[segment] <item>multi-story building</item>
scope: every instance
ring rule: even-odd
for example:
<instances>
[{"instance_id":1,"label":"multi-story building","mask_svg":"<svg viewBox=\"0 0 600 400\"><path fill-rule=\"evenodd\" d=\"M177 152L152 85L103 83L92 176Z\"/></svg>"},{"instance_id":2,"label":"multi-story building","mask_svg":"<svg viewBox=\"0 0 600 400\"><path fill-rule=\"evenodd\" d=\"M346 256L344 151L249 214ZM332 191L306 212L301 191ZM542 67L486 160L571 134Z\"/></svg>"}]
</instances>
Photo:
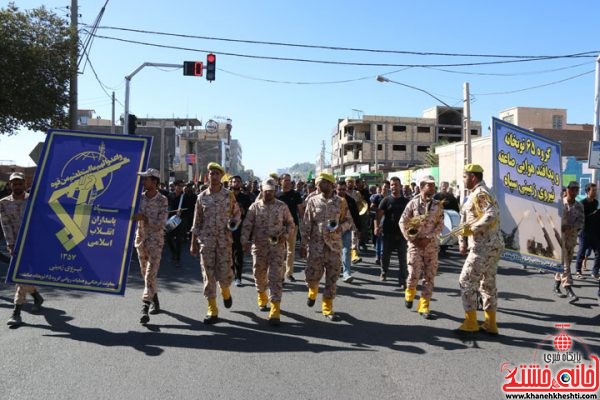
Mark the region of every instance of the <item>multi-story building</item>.
<instances>
[{"instance_id":1,"label":"multi-story building","mask_svg":"<svg viewBox=\"0 0 600 400\"><path fill-rule=\"evenodd\" d=\"M242 161L242 148L240 142L236 139L232 139L230 147L230 156L231 160L230 163L230 173L233 175L240 175L244 171L244 167Z\"/></svg>"},{"instance_id":2,"label":"multi-story building","mask_svg":"<svg viewBox=\"0 0 600 400\"><path fill-rule=\"evenodd\" d=\"M567 109L520 107L513 107L499 112L499 118L509 123L531 130L548 138L557 141L561 143L561 152L563 156L573 156L580 160L587 159L588 157L589 144L593 137L593 124L575 124L567 123Z\"/></svg>"},{"instance_id":3,"label":"multi-story building","mask_svg":"<svg viewBox=\"0 0 600 400\"><path fill-rule=\"evenodd\" d=\"M454 142L462 140L463 109L437 106L424 111L423 117L404 117L364 115L362 119L342 119L338 120L337 130L332 134L332 166L333 172L341 175L357 172L389 171L406 169L416 165L423 164L431 145L441 141ZM477 121L471 121L470 128L472 137L481 137L481 123Z\"/></svg>"}]
</instances>

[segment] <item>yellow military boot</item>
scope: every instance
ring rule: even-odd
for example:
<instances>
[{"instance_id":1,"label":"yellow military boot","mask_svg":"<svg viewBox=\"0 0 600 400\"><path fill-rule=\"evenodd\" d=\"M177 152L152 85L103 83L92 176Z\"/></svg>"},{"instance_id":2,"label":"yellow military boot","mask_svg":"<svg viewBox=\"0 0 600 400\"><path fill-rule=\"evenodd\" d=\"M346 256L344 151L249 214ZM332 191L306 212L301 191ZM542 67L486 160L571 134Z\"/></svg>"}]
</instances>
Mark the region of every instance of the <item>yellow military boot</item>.
<instances>
[{"instance_id":1,"label":"yellow military boot","mask_svg":"<svg viewBox=\"0 0 600 400\"><path fill-rule=\"evenodd\" d=\"M323 297L322 302L322 314L328 319L332 321L339 321L339 317L334 313L333 308L333 299Z\"/></svg>"},{"instance_id":2,"label":"yellow military boot","mask_svg":"<svg viewBox=\"0 0 600 400\"><path fill-rule=\"evenodd\" d=\"M266 292L258 292L257 301L260 311L268 311L269 309L267 306L268 301L268 297Z\"/></svg>"},{"instance_id":3,"label":"yellow military boot","mask_svg":"<svg viewBox=\"0 0 600 400\"><path fill-rule=\"evenodd\" d=\"M486 310L485 312L484 310L485 319L484 323L480 326L480 329L490 335L495 336L499 334L498 328L496 322L496 311Z\"/></svg>"},{"instance_id":4,"label":"yellow military boot","mask_svg":"<svg viewBox=\"0 0 600 400\"><path fill-rule=\"evenodd\" d=\"M318 294L318 286L314 288L309 287L308 294L307 304L309 307L313 307L315 303L316 298Z\"/></svg>"},{"instance_id":5,"label":"yellow military boot","mask_svg":"<svg viewBox=\"0 0 600 400\"><path fill-rule=\"evenodd\" d=\"M405 291L405 304L406 308L410 309L412 308L414 299L416 295L416 288L407 288Z\"/></svg>"},{"instance_id":6,"label":"yellow military boot","mask_svg":"<svg viewBox=\"0 0 600 400\"><path fill-rule=\"evenodd\" d=\"M218 320L218 309L216 301L216 298L212 298L208 299L208 309L207 314L203 321L206 324L213 324L217 322Z\"/></svg>"},{"instance_id":7,"label":"yellow military boot","mask_svg":"<svg viewBox=\"0 0 600 400\"><path fill-rule=\"evenodd\" d=\"M418 312L422 317L426 319L430 319L431 317L430 308L429 310L430 299L425 298L421 297L418 304Z\"/></svg>"},{"instance_id":8,"label":"yellow military boot","mask_svg":"<svg viewBox=\"0 0 600 400\"><path fill-rule=\"evenodd\" d=\"M229 287L221 287L220 289L223 299L223 301L225 308L231 308L232 304L232 298Z\"/></svg>"},{"instance_id":9,"label":"yellow military boot","mask_svg":"<svg viewBox=\"0 0 600 400\"><path fill-rule=\"evenodd\" d=\"M273 326L278 326L280 323L280 302L276 301L278 302L273 301L271 304L269 315L269 324Z\"/></svg>"},{"instance_id":10,"label":"yellow military boot","mask_svg":"<svg viewBox=\"0 0 600 400\"><path fill-rule=\"evenodd\" d=\"M480 329L477 320L477 310L471 311L465 311L465 319L462 325L454 332L461 334L472 332L476 332Z\"/></svg>"},{"instance_id":11,"label":"yellow military boot","mask_svg":"<svg viewBox=\"0 0 600 400\"><path fill-rule=\"evenodd\" d=\"M352 264L356 264L357 263L362 262L362 258L358 255L358 251L355 249L351 249L351 260Z\"/></svg>"}]
</instances>

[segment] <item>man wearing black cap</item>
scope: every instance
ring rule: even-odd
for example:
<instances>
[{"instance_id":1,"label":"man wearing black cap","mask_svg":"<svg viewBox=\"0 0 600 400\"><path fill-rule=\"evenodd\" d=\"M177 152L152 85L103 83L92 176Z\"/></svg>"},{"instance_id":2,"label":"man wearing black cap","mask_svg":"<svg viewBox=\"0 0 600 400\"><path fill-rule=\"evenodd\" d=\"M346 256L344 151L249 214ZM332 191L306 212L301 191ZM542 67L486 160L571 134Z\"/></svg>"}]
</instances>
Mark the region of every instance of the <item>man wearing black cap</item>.
<instances>
[{"instance_id":1,"label":"man wearing black cap","mask_svg":"<svg viewBox=\"0 0 600 400\"><path fill-rule=\"evenodd\" d=\"M9 254L12 258L16 253L15 245L17 236L25 210L26 205L29 195L25 190L25 179L23 174L19 172L15 172L10 175L9 182L12 194L0 200L0 220L2 228L7 244ZM31 285L17 284L14 300L14 309L11 318L7 321L7 325L12 326L17 326L22 324L21 311L22 306L26 303L26 295L31 294L34 300L33 312L39 312L42 304L44 300L35 287Z\"/></svg>"},{"instance_id":2,"label":"man wearing black cap","mask_svg":"<svg viewBox=\"0 0 600 400\"><path fill-rule=\"evenodd\" d=\"M555 278L554 293L560 297L565 297L560 289L561 283L565 290L570 302L574 302L579 299L572 290L572 278L570 266L579 233L582 229L584 224L584 209L582 204L576 201L576 196L579 192L579 185L577 181L572 181L568 184L566 195L563 199L563 211L561 224L562 234L562 240L563 272L555 274Z\"/></svg>"}]
</instances>

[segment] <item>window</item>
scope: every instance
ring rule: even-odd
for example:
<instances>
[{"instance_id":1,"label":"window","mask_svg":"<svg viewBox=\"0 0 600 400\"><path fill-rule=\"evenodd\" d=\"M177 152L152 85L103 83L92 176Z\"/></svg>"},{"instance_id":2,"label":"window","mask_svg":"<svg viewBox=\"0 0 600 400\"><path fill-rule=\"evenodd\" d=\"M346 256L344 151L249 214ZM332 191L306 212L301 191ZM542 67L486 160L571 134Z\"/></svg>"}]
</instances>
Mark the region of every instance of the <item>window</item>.
<instances>
[{"instance_id":1,"label":"window","mask_svg":"<svg viewBox=\"0 0 600 400\"><path fill-rule=\"evenodd\" d=\"M382 145L380 144L377 145L377 150L380 151L382 150Z\"/></svg>"},{"instance_id":2,"label":"window","mask_svg":"<svg viewBox=\"0 0 600 400\"><path fill-rule=\"evenodd\" d=\"M365 137L365 140L371 140L371 137L370 132L366 132L364 133Z\"/></svg>"},{"instance_id":3,"label":"window","mask_svg":"<svg viewBox=\"0 0 600 400\"><path fill-rule=\"evenodd\" d=\"M430 133L430 127L418 126L417 129L417 133Z\"/></svg>"},{"instance_id":4,"label":"window","mask_svg":"<svg viewBox=\"0 0 600 400\"><path fill-rule=\"evenodd\" d=\"M382 124L378 124L377 127L377 131L381 131L383 130L383 126Z\"/></svg>"},{"instance_id":5,"label":"window","mask_svg":"<svg viewBox=\"0 0 600 400\"><path fill-rule=\"evenodd\" d=\"M476 130L472 129L471 131L471 135L473 136L477 136L478 134L478 130Z\"/></svg>"},{"instance_id":6,"label":"window","mask_svg":"<svg viewBox=\"0 0 600 400\"><path fill-rule=\"evenodd\" d=\"M393 132L405 132L406 130L406 126L402 125L393 125Z\"/></svg>"},{"instance_id":7,"label":"window","mask_svg":"<svg viewBox=\"0 0 600 400\"><path fill-rule=\"evenodd\" d=\"M393 145L393 151L406 151L406 145Z\"/></svg>"},{"instance_id":8,"label":"window","mask_svg":"<svg viewBox=\"0 0 600 400\"><path fill-rule=\"evenodd\" d=\"M553 129L562 129L563 127L563 117L560 115L553 115L552 118L552 125Z\"/></svg>"},{"instance_id":9,"label":"window","mask_svg":"<svg viewBox=\"0 0 600 400\"><path fill-rule=\"evenodd\" d=\"M429 150L429 146L417 146L417 152L428 152Z\"/></svg>"}]
</instances>

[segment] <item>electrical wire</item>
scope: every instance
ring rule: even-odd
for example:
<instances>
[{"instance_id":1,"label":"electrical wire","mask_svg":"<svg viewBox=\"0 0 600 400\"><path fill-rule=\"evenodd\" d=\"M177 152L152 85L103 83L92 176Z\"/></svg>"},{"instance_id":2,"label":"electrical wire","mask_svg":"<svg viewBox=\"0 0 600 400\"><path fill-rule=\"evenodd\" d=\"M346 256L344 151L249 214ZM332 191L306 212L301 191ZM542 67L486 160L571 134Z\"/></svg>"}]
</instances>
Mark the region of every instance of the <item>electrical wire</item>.
<instances>
[{"instance_id":1,"label":"electrical wire","mask_svg":"<svg viewBox=\"0 0 600 400\"><path fill-rule=\"evenodd\" d=\"M250 40L226 38L181 34L128 28L107 26L101 26L97 29L115 30L120 31L184 38L218 41L241 43L303 48L320 49L342 51L367 52L397 54L427 56L471 57L504 58L522 58L526 59L533 58L556 58L557 56L536 56L514 55L482 54L451 53L431 52L423 52L400 50L375 49L317 45L313 45L293 43L265 41ZM557 57L594 57L600 50L594 50L570 55L560 56Z\"/></svg>"},{"instance_id":2,"label":"electrical wire","mask_svg":"<svg viewBox=\"0 0 600 400\"><path fill-rule=\"evenodd\" d=\"M112 100L112 95L108 93L109 92L105 89L105 85L103 84L94 68L88 53L86 52L88 51L84 51L85 56L87 59L87 64L88 62L96 79L104 93ZM125 106L124 105L115 95L115 101L121 105L123 107Z\"/></svg>"},{"instance_id":3,"label":"electrical wire","mask_svg":"<svg viewBox=\"0 0 600 400\"><path fill-rule=\"evenodd\" d=\"M153 47L207 53L215 52L220 55L253 59L258 59L278 61L286 61L310 63L320 64L337 65L362 66L393 67L442 67L465 66L493 65L500 64L518 63L545 60L569 58L576 57L577 54L557 56L550 56L526 58L521 58L514 60L491 61L464 63L440 64L406 64L384 63L349 62L296 58L284 57L264 56L236 53L225 52L210 50L160 44L126 39L101 35L94 34L95 37L110 40Z\"/></svg>"},{"instance_id":4,"label":"electrical wire","mask_svg":"<svg viewBox=\"0 0 600 400\"><path fill-rule=\"evenodd\" d=\"M574 79L593 73L594 73L594 69L586 72L579 74L563 79L547 83L520 89L509 91L498 92L478 93L473 93L473 96L482 96L499 95L510 94L536 89L553 85Z\"/></svg>"},{"instance_id":5,"label":"electrical wire","mask_svg":"<svg viewBox=\"0 0 600 400\"><path fill-rule=\"evenodd\" d=\"M558 68L534 71L530 71L510 73L490 73L478 72L462 71L450 70L442 68L430 67L425 67L423 68L444 72L456 74L470 75L491 76L519 76L536 75L555 72L563 70L571 69L586 65L589 66L591 62L587 62Z\"/></svg>"}]
</instances>

